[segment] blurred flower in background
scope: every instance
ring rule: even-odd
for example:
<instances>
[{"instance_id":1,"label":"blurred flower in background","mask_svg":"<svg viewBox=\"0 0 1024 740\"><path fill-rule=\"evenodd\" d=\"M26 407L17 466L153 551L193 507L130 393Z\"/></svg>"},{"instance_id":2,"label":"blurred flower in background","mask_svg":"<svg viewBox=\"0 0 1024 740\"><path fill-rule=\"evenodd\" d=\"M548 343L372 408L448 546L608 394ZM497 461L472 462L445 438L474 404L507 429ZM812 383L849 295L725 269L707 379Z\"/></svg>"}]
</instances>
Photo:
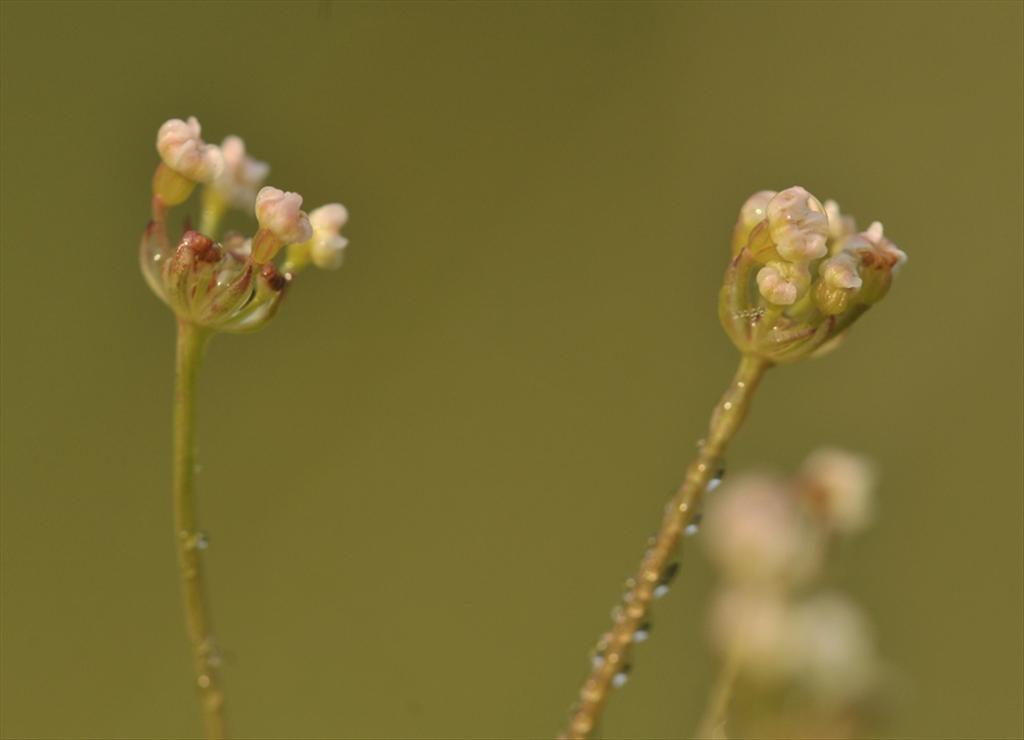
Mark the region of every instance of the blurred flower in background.
<instances>
[{"instance_id":1,"label":"blurred flower in background","mask_svg":"<svg viewBox=\"0 0 1024 740\"><path fill-rule=\"evenodd\" d=\"M722 663L721 675L711 699L699 736L709 738L742 737L835 738L861 737L871 729L882 671L869 622L856 603L843 593L819 587L831 539L863 530L871 520L873 476L871 466L862 458L839 450L825 449L812 453L796 476L785 478L753 474L731 482L709 503L703 544L720 577L710 612L710 640Z\"/></svg>"}]
</instances>

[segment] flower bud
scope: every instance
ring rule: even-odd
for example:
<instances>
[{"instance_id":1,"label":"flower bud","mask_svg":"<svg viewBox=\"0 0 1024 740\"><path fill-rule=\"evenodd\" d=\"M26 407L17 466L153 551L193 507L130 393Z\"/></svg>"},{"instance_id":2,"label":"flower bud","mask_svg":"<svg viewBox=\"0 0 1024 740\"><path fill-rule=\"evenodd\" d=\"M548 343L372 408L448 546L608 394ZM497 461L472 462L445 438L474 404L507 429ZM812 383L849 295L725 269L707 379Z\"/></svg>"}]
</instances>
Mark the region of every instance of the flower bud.
<instances>
[{"instance_id":1,"label":"flower bud","mask_svg":"<svg viewBox=\"0 0 1024 740\"><path fill-rule=\"evenodd\" d=\"M733 583L779 586L803 582L817 570L820 559L819 541L798 506L799 501L789 488L772 479L759 476L748 476L726 485L710 507L704 528L705 538L704 543L712 560L720 567L726 579Z\"/></svg>"},{"instance_id":2,"label":"flower bud","mask_svg":"<svg viewBox=\"0 0 1024 740\"><path fill-rule=\"evenodd\" d=\"M817 306L825 315L838 315L847 309L851 297L861 286L863 282L858 273L858 260L851 252L843 251L821 262L818 268L820 279L815 285L814 298Z\"/></svg>"},{"instance_id":3,"label":"flower bud","mask_svg":"<svg viewBox=\"0 0 1024 740\"><path fill-rule=\"evenodd\" d=\"M788 306L794 304L806 291L810 284L810 273L806 264L777 261L770 262L758 271L756 278L757 285L760 293L770 303L781 306Z\"/></svg>"},{"instance_id":4,"label":"flower bud","mask_svg":"<svg viewBox=\"0 0 1024 740\"><path fill-rule=\"evenodd\" d=\"M734 229L733 240L733 255L746 245L752 231L760 223L766 219L768 202L776 195L776 191L762 190L750 196L741 208L739 218Z\"/></svg>"},{"instance_id":5,"label":"flower bud","mask_svg":"<svg viewBox=\"0 0 1024 740\"><path fill-rule=\"evenodd\" d=\"M806 495L813 507L832 529L847 533L861 530L870 523L873 506L872 491L874 484L874 474L871 466L864 458L841 450L831 449L821 449L812 454L804 463L800 472L801 483Z\"/></svg>"},{"instance_id":6,"label":"flower bud","mask_svg":"<svg viewBox=\"0 0 1024 740\"><path fill-rule=\"evenodd\" d=\"M858 302L870 305L882 299L887 293L891 285L892 277L907 260L907 255L884 236L883 225L876 221L865 231L847 240L845 248L859 258L861 268L860 273L864 283L858 297Z\"/></svg>"},{"instance_id":7,"label":"flower bud","mask_svg":"<svg viewBox=\"0 0 1024 740\"><path fill-rule=\"evenodd\" d=\"M253 208L258 190L269 173L269 164L255 159L247 155L245 143L240 137L232 135L225 138L221 145L224 164L223 171L211 182L211 188L229 205L240 210L247 210Z\"/></svg>"},{"instance_id":8,"label":"flower bud","mask_svg":"<svg viewBox=\"0 0 1024 740\"><path fill-rule=\"evenodd\" d=\"M827 253L826 242L828 234L828 220L821 203L802 187L796 186L780 192L769 202L766 208L770 231L779 253L784 259L792 261L805 261L821 258Z\"/></svg>"},{"instance_id":9,"label":"flower bud","mask_svg":"<svg viewBox=\"0 0 1024 740\"><path fill-rule=\"evenodd\" d=\"M319 207L310 213L310 221L313 227L314 234L311 244L311 257L314 264L321 269L336 269L342 265L344 250L349 241L340 235L340 230L348 220L348 210L338 202Z\"/></svg>"},{"instance_id":10,"label":"flower bud","mask_svg":"<svg viewBox=\"0 0 1024 740\"><path fill-rule=\"evenodd\" d=\"M302 198L299 194L292 192L285 192L273 187L266 186L259 191L255 200L255 213L260 227L270 232L283 244L307 242L312 236L312 227L306 214L301 210Z\"/></svg>"},{"instance_id":11,"label":"flower bud","mask_svg":"<svg viewBox=\"0 0 1024 740\"><path fill-rule=\"evenodd\" d=\"M157 149L164 163L172 170L194 183L201 182L209 182L219 175L224 165L223 157L217 146L204 143L201 137L201 127L196 117L190 117L187 122L179 119L168 120L159 129L156 143Z\"/></svg>"}]
</instances>

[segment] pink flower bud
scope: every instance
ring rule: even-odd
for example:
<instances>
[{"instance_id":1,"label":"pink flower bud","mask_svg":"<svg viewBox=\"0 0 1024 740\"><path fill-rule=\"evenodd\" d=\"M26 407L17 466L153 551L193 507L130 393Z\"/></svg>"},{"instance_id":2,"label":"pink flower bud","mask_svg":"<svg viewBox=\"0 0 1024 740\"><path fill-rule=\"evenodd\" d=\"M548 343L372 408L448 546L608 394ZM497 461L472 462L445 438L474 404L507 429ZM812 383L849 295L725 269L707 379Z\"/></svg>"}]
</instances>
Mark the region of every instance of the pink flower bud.
<instances>
[{"instance_id":1,"label":"pink flower bud","mask_svg":"<svg viewBox=\"0 0 1024 740\"><path fill-rule=\"evenodd\" d=\"M283 244L301 243L311 240L314 231L306 214L301 210L302 198L298 193L285 192L273 187L266 186L259 191L255 200L255 214L261 228L270 232Z\"/></svg>"},{"instance_id":2,"label":"pink flower bud","mask_svg":"<svg viewBox=\"0 0 1024 740\"><path fill-rule=\"evenodd\" d=\"M338 203L332 203L320 207L312 211L309 217L314 233L310 248L310 255L314 264L321 269L336 269L341 266L345 248L348 244L348 240L339 233L341 228L348 221L348 211L344 206Z\"/></svg>"},{"instance_id":3,"label":"pink flower bud","mask_svg":"<svg viewBox=\"0 0 1024 740\"><path fill-rule=\"evenodd\" d=\"M187 122L179 119L168 120L159 129L156 143L157 149L164 163L173 170L192 182L209 182L219 175L224 165L223 157L217 145L206 144L202 139L200 125L196 117L190 117Z\"/></svg>"},{"instance_id":4,"label":"pink flower bud","mask_svg":"<svg viewBox=\"0 0 1024 740\"><path fill-rule=\"evenodd\" d=\"M767 205L767 215L771 235L779 253L783 258L792 261L804 261L822 258L827 252L826 242L829 232L829 223L823 207L817 199L802 187L796 186L780 192Z\"/></svg>"},{"instance_id":5,"label":"pink flower bud","mask_svg":"<svg viewBox=\"0 0 1024 740\"><path fill-rule=\"evenodd\" d=\"M805 293L810 283L810 273L805 263L776 262L769 263L757 273L756 280L759 291L764 298L771 303L782 306L786 306L794 304L798 298Z\"/></svg>"},{"instance_id":6,"label":"pink flower bud","mask_svg":"<svg viewBox=\"0 0 1024 740\"><path fill-rule=\"evenodd\" d=\"M223 140L221 147L224 163L223 172L211 183L226 203L241 210L246 210L253 207L258 189L266 178L270 169L269 164L255 159L247 155L245 143L240 137L232 135Z\"/></svg>"}]
</instances>

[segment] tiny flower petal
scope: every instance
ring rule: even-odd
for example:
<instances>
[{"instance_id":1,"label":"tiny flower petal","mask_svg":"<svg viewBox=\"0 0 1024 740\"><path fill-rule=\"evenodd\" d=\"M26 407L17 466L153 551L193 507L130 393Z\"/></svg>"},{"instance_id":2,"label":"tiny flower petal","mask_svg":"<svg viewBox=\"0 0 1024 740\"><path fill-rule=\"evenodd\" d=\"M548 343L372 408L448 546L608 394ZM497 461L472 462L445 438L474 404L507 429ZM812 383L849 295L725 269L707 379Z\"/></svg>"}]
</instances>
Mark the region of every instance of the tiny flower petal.
<instances>
[{"instance_id":1,"label":"tiny flower petal","mask_svg":"<svg viewBox=\"0 0 1024 740\"><path fill-rule=\"evenodd\" d=\"M195 117L191 117L186 121L172 119L165 122L158 131L156 145L163 161L166 165L186 178L195 182L210 182L220 174L224 166L223 155L216 145L207 144L202 140L200 124Z\"/></svg>"},{"instance_id":2,"label":"tiny flower petal","mask_svg":"<svg viewBox=\"0 0 1024 740\"><path fill-rule=\"evenodd\" d=\"M855 256L846 250L823 261L819 267L819 273L829 288L859 289L863 282L857 272L858 262Z\"/></svg>"},{"instance_id":3,"label":"tiny flower petal","mask_svg":"<svg viewBox=\"0 0 1024 740\"><path fill-rule=\"evenodd\" d=\"M258 191L255 201L255 213L261 228L268 230L284 244L307 242L312 238L313 230L308 217L301 209L302 197L295 192L285 192L273 187L267 186Z\"/></svg>"},{"instance_id":4,"label":"tiny flower petal","mask_svg":"<svg viewBox=\"0 0 1024 740\"><path fill-rule=\"evenodd\" d=\"M827 252L826 242L829 231L828 219L820 202L804 188L796 186L780 192L769 202L766 209L770 232L779 253L784 259L795 261L813 260L824 256Z\"/></svg>"},{"instance_id":5,"label":"tiny flower petal","mask_svg":"<svg viewBox=\"0 0 1024 740\"><path fill-rule=\"evenodd\" d=\"M756 280L759 291L764 298L773 304L785 306L793 304L807 289L810 283L809 271L806 265L802 263L770 262L757 273Z\"/></svg>"}]
</instances>

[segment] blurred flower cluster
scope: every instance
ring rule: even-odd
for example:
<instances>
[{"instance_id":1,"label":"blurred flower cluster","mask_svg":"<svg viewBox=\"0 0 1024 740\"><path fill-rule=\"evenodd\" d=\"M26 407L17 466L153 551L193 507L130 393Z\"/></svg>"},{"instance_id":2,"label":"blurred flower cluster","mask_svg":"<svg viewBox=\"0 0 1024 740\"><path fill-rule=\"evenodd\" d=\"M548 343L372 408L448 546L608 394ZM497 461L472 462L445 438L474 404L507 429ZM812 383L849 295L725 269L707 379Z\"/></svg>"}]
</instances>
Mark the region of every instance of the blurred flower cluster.
<instances>
[{"instance_id":1,"label":"blurred flower cluster","mask_svg":"<svg viewBox=\"0 0 1024 740\"><path fill-rule=\"evenodd\" d=\"M710 624L711 640L734 684L729 728L717 727L705 734L714 737L844 738L862 736L879 683L880 667L867 619L846 595L817 587L831 541L862 530L871 521L873 477L869 465L859 457L836 450L822 450L812 455L791 480L753 474L727 484L709 506L704 532L706 549L721 578L712 603Z\"/></svg>"},{"instance_id":2,"label":"blurred flower cluster","mask_svg":"<svg viewBox=\"0 0 1024 740\"><path fill-rule=\"evenodd\" d=\"M327 270L340 267L347 241L339 232L349 216L345 207L338 203L327 204L307 213L302 210L302 196L263 185L270 166L249 156L243 139L229 135L219 146L203 141L199 122L193 116L186 121L172 118L157 131L156 147L161 159L152 180L152 219L144 233L140 249L141 270L152 290L184 321L204 329L235 332L258 330L272 317L294 275L310 263ZM167 209L185 202L198 185L202 185L200 231L194 231L187 224L180 237L172 243L167 224ZM217 241L221 220L228 209L254 212L259 227L251 238L232 231ZM284 253L284 260L279 266L274 259Z\"/></svg>"},{"instance_id":3,"label":"blurred flower cluster","mask_svg":"<svg viewBox=\"0 0 1024 740\"><path fill-rule=\"evenodd\" d=\"M822 204L804 188L795 186L779 192L763 191L753 194L742 207L732 238L732 258L722 291L719 309L721 321L733 342L742 352L776 362L790 362L833 348L860 314L885 296L898 269L906 260L906 255L885 237L881 223L875 222L859 233L853 218L842 213L834 200Z\"/></svg>"}]
</instances>

